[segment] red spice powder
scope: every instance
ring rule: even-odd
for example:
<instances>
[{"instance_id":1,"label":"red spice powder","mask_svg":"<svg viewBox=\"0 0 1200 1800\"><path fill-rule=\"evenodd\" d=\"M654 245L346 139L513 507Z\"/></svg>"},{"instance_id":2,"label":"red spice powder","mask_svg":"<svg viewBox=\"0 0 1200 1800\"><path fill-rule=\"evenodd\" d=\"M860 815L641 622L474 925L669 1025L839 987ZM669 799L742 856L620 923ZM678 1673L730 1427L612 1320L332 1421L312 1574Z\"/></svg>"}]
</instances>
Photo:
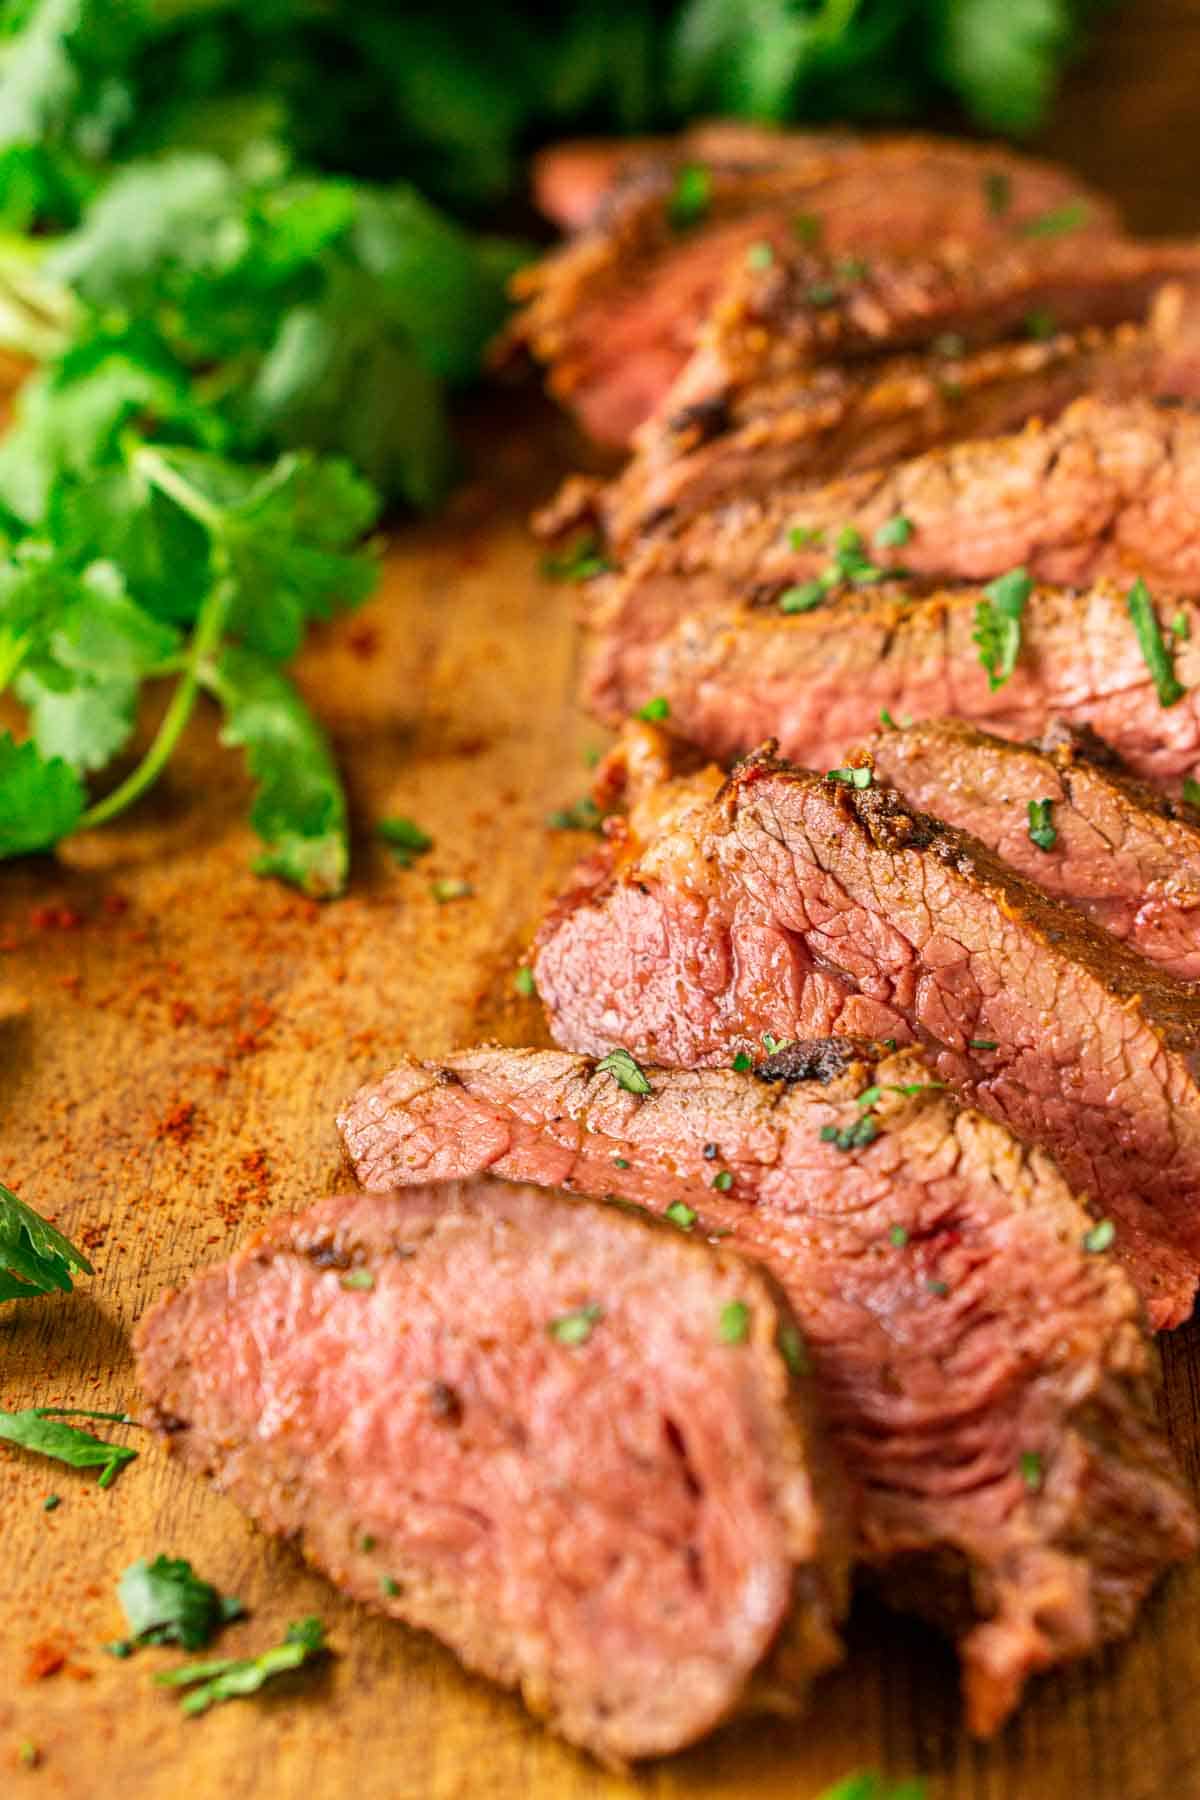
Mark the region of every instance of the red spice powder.
<instances>
[{"instance_id":1,"label":"red spice powder","mask_svg":"<svg viewBox=\"0 0 1200 1800\"><path fill-rule=\"evenodd\" d=\"M29 1682L45 1679L58 1673L66 1666L68 1652L67 1648L51 1640L43 1640L30 1646L27 1658L24 1679Z\"/></svg>"},{"instance_id":2,"label":"red spice powder","mask_svg":"<svg viewBox=\"0 0 1200 1800\"><path fill-rule=\"evenodd\" d=\"M181 1100L174 1103L155 1127L154 1134L159 1140L168 1140L181 1147L189 1143L195 1133L197 1110L194 1102Z\"/></svg>"}]
</instances>

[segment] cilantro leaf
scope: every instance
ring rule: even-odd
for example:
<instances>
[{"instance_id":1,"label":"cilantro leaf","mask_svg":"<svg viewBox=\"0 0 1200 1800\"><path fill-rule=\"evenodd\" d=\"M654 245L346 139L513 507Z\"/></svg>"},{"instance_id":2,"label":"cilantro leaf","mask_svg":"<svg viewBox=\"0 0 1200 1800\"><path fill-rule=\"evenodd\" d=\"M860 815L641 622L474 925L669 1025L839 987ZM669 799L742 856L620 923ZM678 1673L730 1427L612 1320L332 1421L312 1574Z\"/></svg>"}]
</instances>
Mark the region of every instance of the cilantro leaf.
<instances>
[{"instance_id":1,"label":"cilantro leaf","mask_svg":"<svg viewBox=\"0 0 1200 1800\"><path fill-rule=\"evenodd\" d=\"M89 1260L64 1236L0 1182L0 1301L31 1297L56 1291L72 1292L72 1271L90 1274L94 1272Z\"/></svg>"},{"instance_id":2,"label":"cilantro leaf","mask_svg":"<svg viewBox=\"0 0 1200 1800\"><path fill-rule=\"evenodd\" d=\"M188 1650L203 1648L223 1625L244 1612L239 1600L222 1597L216 1588L197 1577L189 1561L159 1555L152 1563L143 1558L128 1566L118 1583L118 1597L127 1619L131 1637L145 1644L178 1643Z\"/></svg>"},{"instance_id":3,"label":"cilantro leaf","mask_svg":"<svg viewBox=\"0 0 1200 1800\"><path fill-rule=\"evenodd\" d=\"M973 639L980 649L980 661L988 674L989 688L994 691L1006 683L1015 669L1021 642L1021 620L1024 608L1033 589L1033 583L1023 568L1017 568L998 578L984 588L982 597L975 607Z\"/></svg>"},{"instance_id":4,"label":"cilantro leaf","mask_svg":"<svg viewBox=\"0 0 1200 1800\"><path fill-rule=\"evenodd\" d=\"M87 1431L63 1423L54 1415L63 1413L128 1423L124 1414L98 1413L84 1409L34 1408L16 1412L0 1412L0 1439L77 1468L99 1467L100 1473L98 1485L103 1488L110 1486L123 1466L138 1456L135 1450L103 1441Z\"/></svg>"},{"instance_id":5,"label":"cilantro leaf","mask_svg":"<svg viewBox=\"0 0 1200 1800\"><path fill-rule=\"evenodd\" d=\"M194 1691L182 1698L182 1711L191 1714L201 1714L215 1704L254 1694L275 1676L298 1668L327 1652L323 1625L318 1619L311 1617L289 1625L283 1643L249 1659L216 1659L158 1672L155 1679L158 1684L171 1687L191 1687Z\"/></svg>"},{"instance_id":6,"label":"cilantro leaf","mask_svg":"<svg viewBox=\"0 0 1200 1800\"><path fill-rule=\"evenodd\" d=\"M61 757L44 758L31 741L18 745L10 733L0 733L0 858L49 849L78 825L85 805L84 789L74 770Z\"/></svg>"}]
</instances>

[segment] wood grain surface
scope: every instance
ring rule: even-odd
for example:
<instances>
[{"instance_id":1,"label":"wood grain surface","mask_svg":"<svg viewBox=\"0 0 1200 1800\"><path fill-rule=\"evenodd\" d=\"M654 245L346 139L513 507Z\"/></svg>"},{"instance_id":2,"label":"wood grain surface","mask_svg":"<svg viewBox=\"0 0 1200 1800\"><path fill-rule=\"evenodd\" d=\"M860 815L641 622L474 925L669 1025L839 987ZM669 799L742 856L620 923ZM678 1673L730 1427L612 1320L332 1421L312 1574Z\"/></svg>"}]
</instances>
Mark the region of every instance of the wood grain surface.
<instances>
[{"instance_id":1,"label":"wood grain surface","mask_svg":"<svg viewBox=\"0 0 1200 1800\"><path fill-rule=\"evenodd\" d=\"M203 713L166 780L137 813L49 858L0 871L0 1177L89 1248L99 1272L72 1295L0 1310L0 1405L136 1406L126 1330L157 1292L228 1250L272 1210L299 1206L347 1181L332 1117L349 1090L404 1051L430 1056L491 1034L513 1043L543 1039L536 1005L515 995L511 978L533 920L580 841L545 829L544 813L583 791L586 751L601 739L574 708L570 593L543 581L523 520L579 451L528 396L499 397L474 440L474 476L439 522L395 536L378 598L313 644L302 677L335 738L348 775L356 831L354 883L347 899L319 908L249 874L244 779ZM847 1668L824 1683L809 1719L736 1726L693 1753L627 1778L606 1773L549 1738L508 1698L466 1675L435 1644L344 1603L287 1548L265 1542L228 1503L181 1473L143 1433L116 1427L141 1453L112 1486L0 1446L0 1794L336 1800L598 1800L638 1794L660 1800L806 1800L855 1767L926 1775L931 1800L1185 1800L1200 1793L1200 1564L1174 1574L1146 1608L1134 1637L1093 1664L1041 1680L1005 1735L985 1747L961 1733L952 1659L934 1636L863 1601L855 1610ZM1127 6L1067 94L1053 144L1119 193L1146 228L1198 228L1196 75L1200 68L1200 3ZM150 1677L178 1654L154 1649L118 1663L99 1648L122 1630L114 1581L130 1560L160 1552L185 1555L251 1612L223 1637L222 1654L242 1654L276 1641L290 1619L316 1612L327 1621L335 1656L265 1695L190 1721ZM1193 1326L1163 1341L1167 1427L1194 1484L1200 1474L1200 1341ZM372 820L405 812L434 834L433 854L406 872L371 837ZM472 897L438 907L429 882L443 875L468 879Z\"/></svg>"}]
</instances>

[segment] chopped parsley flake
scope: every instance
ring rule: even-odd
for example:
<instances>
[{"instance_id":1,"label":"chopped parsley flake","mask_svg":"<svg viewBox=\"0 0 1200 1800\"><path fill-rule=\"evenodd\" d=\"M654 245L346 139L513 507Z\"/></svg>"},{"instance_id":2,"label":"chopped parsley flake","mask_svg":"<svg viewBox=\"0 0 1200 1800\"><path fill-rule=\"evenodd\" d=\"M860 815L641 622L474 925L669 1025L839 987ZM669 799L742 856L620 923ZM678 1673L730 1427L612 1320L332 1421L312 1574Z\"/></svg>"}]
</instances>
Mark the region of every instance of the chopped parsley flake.
<instances>
[{"instance_id":1,"label":"chopped parsley flake","mask_svg":"<svg viewBox=\"0 0 1200 1800\"><path fill-rule=\"evenodd\" d=\"M1044 1478L1043 1459L1039 1453L1031 1451L1021 1452L1019 1460L1020 1474L1027 1489L1033 1493L1039 1492L1043 1486Z\"/></svg>"},{"instance_id":2,"label":"chopped parsley flake","mask_svg":"<svg viewBox=\"0 0 1200 1800\"><path fill-rule=\"evenodd\" d=\"M1021 617L1034 585L1024 568L1019 567L998 578L983 589L983 596L975 607L973 639L980 649L980 661L988 674L989 689L994 691L1006 683L1015 669L1021 642Z\"/></svg>"},{"instance_id":3,"label":"chopped parsley flake","mask_svg":"<svg viewBox=\"0 0 1200 1800\"><path fill-rule=\"evenodd\" d=\"M811 284L806 291L806 298L809 304L818 309L825 309L835 304L839 297L839 289L835 284L824 282Z\"/></svg>"},{"instance_id":4,"label":"chopped parsley flake","mask_svg":"<svg viewBox=\"0 0 1200 1800\"><path fill-rule=\"evenodd\" d=\"M385 1575L380 1578L380 1590L385 1597L396 1597L400 1592L399 1583L390 1575Z\"/></svg>"},{"instance_id":5,"label":"chopped parsley flake","mask_svg":"<svg viewBox=\"0 0 1200 1800\"><path fill-rule=\"evenodd\" d=\"M728 1303L722 1308L718 1323L719 1338L722 1342L730 1345L744 1343L748 1337L750 1321L750 1310L747 1304L739 1299Z\"/></svg>"},{"instance_id":6,"label":"chopped parsley flake","mask_svg":"<svg viewBox=\"0 0 1200 1800\"><path fill-rule=\"evenodd\" d=\"M375 1275L365 1267L351 1271L341 1277L340 1284L342 1288L355 1291L370 1291L374 1289L375 1283Z\"/></svg>"},{"instance_id":7,"label":"chopped parsley flake","mask_svg":"<svg viewBox=\"0 0 1200 1800\"><path fill-rule=\"evenodd\" d=\"M912 726L914 721L911 715L902 714L898 722L887 707L880 710L880 723L886 727L894 729L906 729Z\"/></svg>"},{"instance_id":8,"label":"chopped parsley flake","mask_svg":"<svg viewBox=\"0 0 1200 1800\"><path fill-rule=\"evenodd\" d=\"M848 766L827 771L825 779L828 781L842 784L858 790L864 790L871 787L873 778L870 767L852 767Z\"/></svg>"},{"instance_id":9,"label":"chopped parsley flake","mask_svg":"<svg viewBox=\"0 0 1200 1800\"><path fill-rule=\"evenodd\" d=\"M362 1537L360 1547L362 1552L368 1554L372 1553L376 1547L377 1543L377 1539L372 1535L369 1534Z\"/></svg>"},{"instance_id":10,"label":"chopped parsley flake","mask_svg":"<svg viewBox=\"0 0 1200 1800\"><path fill-rule=\"evenodd\" d=\"M763 1032L761 1036L761 1042L768 1055L772 1056L789 1047L792 1040L779 1039L769 1032Z\"/></svg>"},{"instance_id":11,"label":"chopped parsley flake","mask_svg":"<svg viewBox=\"0 0 1200 1800\"><path fill-rule=\"evenodd\" d=\"M679 169L668 205L668 216L673 227L678 230L689 229L702 221L710 208L712 183L710 171L702 164L687 164Z\"/></svg>"},{"instance_id":12,"label":"chopped parsley flake","mask_svg":"<svg viewBox=\"0 0 1200 1800\"><path fill-rule=\"evenodd\" d=\"M790 548L797 551L807 548L822 548L825 541L824 528L798 525L790 528L788 538Z\"/></svg>"},{"instance_id":13,"label":"chopped parsley flake","mask_svg":"<svg viewBox=\"0 0 1200 1800\"><path fill-rule=\"evenodd\" d=\"M815 609L826 600L829 588L821 579L816 578L788 587L780 595L777 603L780 611L785 614L803 613Z\"/></svg>"},{"instance_id":14,"label":"chopped parsley flake","mask_svg":"<svg viewBox=\"0 0 1200 1800\"><path fill-rule=\"evenodd\" d=\"M1184 778L1182 789L1182 797L1185 803L1193 807L1200 808L1200 782L1191 776Z\"/></svg>"},{"instance_id":15,"label":"chopped parsley flake","mask_svg":"<svg viewBox=\"0 0 1200 1800\"><path fill-rule=\"evenodd\" d=\"M848 256L839 260L836 267L838 275L846 282L855 282L863 280L870 274L870 265L866 259L858 256Z\"/></svg>"},{"instance_id":16,"label":"chopped parsley flake","mask_svg":"<svg viewBox=\"0 0 1200 1800\"><path fill-rule=\"evenodd\" d=\"M820 1133L820 1141L833 1143L837 1149L844 1152L868 1146L879 1136L879 1125L871 1113L866 1113L852 1124L840 1129L832 1125L824 1126Z\"/></svg>"},{"instance_id":17,"label":"chopped parsley flake","mask_svg":"<svg viewBox=\"0 0 1200 1800\"><path fill-rule=\"evenodd\" d=\"M174 1687L192 1687L194 1691L184 1697L180 1706L186 1714L200 1714L215 1704L256 1693L274 1676L300 1667L326 1652L324 1627L316 1617L310 1617L289 1626L283 1643L249 1659L217 1659L159 1672L155 1677L157 1684Z\"/></svg>"},{"instance_id":18,"label":"chopped parsley flake","mask_svg":"<svg viewBox=\"0 0 1200 1800\"><path fill-rule=\"evenodd\" d=\"M902 514L897 514L880 526L874 536L874 541L877 546L885 548L899 547L908 543L913 533L912 521Z\"/></svg>"},{"instance_id":19,"label":"chopped parsley flake","mask_svg":"<svg viewBox=\"0 0 1200 1800\"><path fill-rule=\"evenodd\" d=\"M969 1048L976 1050L989 1051L995 1050L998 1046L998 1040L973 1039L969 1041Z\"/></svg>"},{"instance_id":20,"label":"chopped parsley flake","mask_svg":"<svg viewBox=\"0 0 1200 1800\"><path fill-rule=\"evenodd\" d=\"M961 334L946 331L933 339L932 348L935 354L947 360L961 358L966 352L966 341Z\"/></svg>"},{"instance_id":21,"label":"chopped parsley flake","mask_svg":"<svg viewBox=\"0 0 1200 1800\"><path fill-rule=\"evenodd\" d=\"M381 819L375 825L375 835L389 847L396 862L403 868L410 867L416 859L432 849L434 840L410 819L402 816L394 816Z\"/></svg>"},{"instance_id":22,"label":"chopped parsley flake","mask_svg":"<svg viewBox=\"0 0 1200 1800\"><path fill-rule=\"evenodd\" d=\"M822 239L824 228L823 220L818 216L804 211L794 216L792 223L794 232L802 243L810 247L816 246Z\"/></svg>"},{"instance_id":23,"label":"chopped parsley flake","mask_svg":"<svg viewBox=\"0 0 1200 1800\"><path fill-rule=\"evenodd\" d=\"M1075 200L1023 222L1019 228L1021 234L1028 237L1045 237L1062 235L1080 228L1087 222L1088 210L1082 200Z\"/></svg>"},{"instance_id":24,"label":"chopped parsley flake","mask_svg":"<svg viewBox=\"0 0 1200 1800\"><path fill-rule=\"evenodd\" d=\"M609 1074L624 1090L637 1095L647 1095L652 1091L650 1082L638 1063L626 1049L619 1048L612 1051L596 1064L597 1072Z\"/></svg>"},{"instance_id":25,"label":"chopped parsley flake","mask_svg":"<svg viewBox=\"0 0 1200 1800\"><path fill-rule=\"evenodd\" d=\"M536 996L536 985L532 968L528 964L519 966L513 978L513 985L516 991L524 997L529 998Z\"/></svg>"},{"instance_id":26,"label":"chopped parsley flake","mask_svg":"<svg viewBox=\"0 0 1200 1800\"><path fill-rule=\"evenodd\" d=\"M224 1624L242 1616L245 1610L238 1599L222 1596L214 1586L198 1577L189 1561L160 1555L151 1562L141 1558L126 1569L119 1580L117 1595L129 1625L131 1641L142 1644L177 1643L189 1650L203 1648Z\"/></svg>"},{"instance_id":27,"label":"chopped parsley flake","mask_svg":"<svg viewBox=\"0 0 1200 1800\"><path fill-rule=\"evenodd\" d=\"M567 1346L580 1346L588 1341L595 1326L603 1316L603 1310L598 1304L590 1304L553 1319L547 1326L547 1333L556 1341Z\"/></svg>"},{"instance_id":28,"label":"chopped parsley flake","mask_svg":"<svg viewBox=\"0 0 1200 1800\"><path fill-rule=\"evenodd\" d=\"M758 271L765 270L773 265L775 258L773 246L768 241L760 241L750 246L746 255L746 263L751 270Z\"/></svg>"},{"instance_id":29,"label":"chopped parsley flake","mask_svg":"<svg viewBox=\"0 0 1200 1800\"><path fill-rule=\"evenodd\" d=\"M1187 642L1190 638L1190 624L1187 614L1180 609L1173 617L1170 623L1171 632L1179 640Z\"/></svg>"},{"instance_id":30,"label":"chopped parsley flake","mask_svg":"<svg viewBox=\"0 0 1200 1800\"><path fill-rule=\"evenodd\" d=\"M1152 599L1144 581L1140 577L1128 591L1127 604L1144 660L1154 683L1160 705L1165 708L1175 705L1187 692L1175 675L1170 651L1162 636Z\"/></svg>"},{"instance_id":31,"label":"chopped parsley flake","mask_svg":"<svg viewBox=\"0 0 1200 1800\"><path fill-rule=\"evenodd\" d=\"M890 1243L897 1248L904 1248L908 1244L909 1234L906 1228L898 1224L894 1224L889 1228L888 1235Z\"/></svg>"},{"instance_id":32,"label":"chopped parsley flake","mask_svg":"<svg viewBox=\"0 0 1200 1800\"><path fill-rule=\"evenodd\" d=\"M566 830L600 832L603 816L595 801L588 795L567 807L550 812L546 817L546 825L553 830Z\"/></svg>"},{"instance_id":33,"label":"chopped parsley flake","mask_svg":"<svg viewBox=\"0 0 1200 1800\"><path fill-rule=\"evenodd\" d=\"M614 1155L612 1159L615 1167L622 1169L628 1169L630 1166L629 1160L624 1157L619 1155Z\"/></svg>"},{"instance_id":34,"label":"chopped parsley flake","mask_svg":"<svg viewBox=\"0 0 1200 1800\"><path fill-rule=\"evenodd\" d=\"M1111 1247L1116 1235L1113 1220L1105 1218L1100 1220L1084 1233L1081 1241L1084 1250L1090 1253L1102 1253Z\"/></svg>"},{"instance_id":35,"label":"chopped parsley flake","mask_svg":"<svg viewBox=\"0 0 1200 1800\"><path fill-rule=\"evenodd\" d=\"M671 710L668 698L660 695L652 698L636 711L636 717L645 722L659 722L667 719L670 715Z\"/></svg>"},{"instance_id":36,"label":"chopped parsley flake","mask_svg":"<svg viewBox=\"0 0 1200 1800\"><path fill-rule=\"evenodd\" d=\"M588 534L560 554L544 557L541 567L543 575L551 580L581 582L611 571L614 565L603 552L599 539L593 534Z\"/></svg>"},{"instance_id":37,"label":"chopped parsley flake","mask_svg":"<svg viewBox=\"0 0 1200 1800\"><path fill-rule=\"evenodd\" d=\"M449 877L436 879L430 883L430 891L435 902L440 905L473 896L474 892L473 885L464 879Z\"/></svg>"},{"instance_id":38,"label":"chopped parsley flake","mask_svg":"<svg viewBox=\"0 0 1200 1800\"><path fill-rule=\"evenodd\" d=\"M806 1343L797 1327L790 1322L784 1322L780 1327L778 1335L778 1344L786 1365L792 1374L798 1376L807 1376L811 1371L811 1361Z\"/></svg>"},{"instance_id":39,"label":"chopped parsley flake","mask_svg":"<svg viewBox=\"0 0 1200 1800\"><path fill-rule=\"evenodd\" d=\"M698 1216L695 1210L682 1201L672 1202L665 1210L664 1217L682 1231L690 1231L695 1224Z\"/></svg>"},{"instance_id":40,"label":"chopped parsley flake","mask_svg":"<svg viewBox=\"0 0 1200 1800\"><path fill-rule=\"evenodd\" d=\"M734 1178L730 1170L722 1170L713 1178L712 1187L721 1192L728 1192L732 1187Z\"/></svg>"},{"instance_id":41,"label":"chopped parsley flake","mask_svg":"<svg viewBox=\"0 0 1200 1800\"><path fill-rule=\"evenodd\" d=\"M1027 314L1024 322L1026 334L1035 341L1047 341L1055 336L1059 328L1056 316L1049 308L1034 308Z\"/></svg>"},{"instance_id":42,"label":"chopped parsley flake","mask_svg":"<svg viewBox=\"0 0 1200 1800\"><path fill-rule=\"evenodd\" d=\"M933 1295L939 1297L945 1297L949 1292L949 1286L945 1281L934 1278L927 1278L925 1282L926 1290Z\"/></svg>"},{"instance_id":43,"label":"chopped parsley flake","mask_svg":"<svg viewBox=\"0 0 1200 1800\"><path fill-rule=\"evenodd\" d=\"M736 1072L745 1072L751 1069L753 1065L752 1057L747 1053L743 1051L736 1054L731 1065L732 1069Z\"/></svg>"},{"instance_id":44,"label":"chopped parsley flake","mask_svg":"<svg viewBox=\"0 0 1200 1800\"><path fill-rule=\"evenodd\" d=\"M984 195L989 215L994 218L1002 217L1008 212L1011 204L1011 179L1005 171L986 171L983 178Z\"/></svg>"},{"instance_id":45,"label":"chopped parsley flake","mask_svg":"<svg viewBox=\"0 0 1200 1800\"><path fill-rule=\"evenodd\" d=\"M1035 846L1044 852L1052 851L1057 840L1057 829L1052 822L1051 816L1053 801L1047 798L1040 800L1031 800L1028 804L1028 836Z\"/></svg>"}]
</instances>

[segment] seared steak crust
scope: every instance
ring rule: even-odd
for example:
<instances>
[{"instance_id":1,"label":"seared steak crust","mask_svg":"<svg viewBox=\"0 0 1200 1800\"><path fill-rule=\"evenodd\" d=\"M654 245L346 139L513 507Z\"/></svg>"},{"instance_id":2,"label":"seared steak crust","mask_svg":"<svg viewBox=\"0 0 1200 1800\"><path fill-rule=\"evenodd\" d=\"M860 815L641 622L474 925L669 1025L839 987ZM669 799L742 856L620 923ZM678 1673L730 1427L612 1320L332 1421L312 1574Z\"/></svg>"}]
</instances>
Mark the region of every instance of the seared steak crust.
<instances>
[{"instance_id":1,"label":"seared steak crust","mask_svg":"<svg viewBox=\"0 0 1200 1800\"><path fill-rule=\"evenodd\" d=\"M858 1551L896 1598L936 1616L958 1641L972 1727L992 1731L1015 1703L1027 1675L1127 1630L1139 1600L1163 1565L1193 1548L1196 1527L1154 1418L1155 1371L1132 1290L1114 1257L1082 1247L1090 1222L1049 1160L976 1112L957 1109L913 1050L892 1056L845 1044L791 1046L751 1074L646 1070L650 1094L633 1096L588 1060L555 1052L479 1050L450 1057L451 1085L438 1066L407 1062L354 1097L340 1123L361 1180L376 1188L487 1171L635 1202L764 1261L789 1292L804 1326L838 1441L864 1499ZM859 1134L843 1149L835 1134Z\"/></svg>"},{"instance_id":2,"label":"seared steak crust","mask_svg":"<svg viewBox=\"0 0 1200 1800\"><path fill-rule=\"evenodd\" d=\"M574 1741L613 1761L675 1750L754 1701L757 1683L775 1704L798 1702L810 1677L839 1658L835 1624L845 1601L847 1510L843 1487L812 1422L812 1386L799 1337L775 1285L760 1271L610 1209L591 1209L536 1189L484 1183L324 1201L301 1216L279 1219L238 1255L159 1301L137 1330L140 1379L158 1415L180 1421L168 1443L190 1467L208 1472L269 1531L297 1539L306 1556L356 1599L438 1634L468 1665L521 1692L529 1707ZM721 1327L728 1308L741 1306L742 1335Z\"/></svg>"},{"instance_id":3,"label":"seared steak crust","mask_svg":"<svg viewBox=\"0 0 1200 1800\"><path fill-rule=\"evenodd\" d=\"M916 1040L930 1046L938 1076L963 1098L1056 1156L1072 1188L1117 1222L1117 1243L1157 1325L1179 1323L1191 1310L1200 1271L1200 1005L1191 991L1020 876L974 838L906 805L896 792L875 785L862 790L780 763L767 748L740 765L722 787L719 770L650 789L579 875L542 927L534 971L556 1040L571 1050L600 1055L618 1044L659 1064L689 1067L718 1064L755 1049L764 1031L783 1039L835 1035Z\"/></svg>"},{"instance_id":4,"label":"seared steak crust","mask_svg":"<svg viewBox=\"0 0 1200 1800\"><path fill-rule=\"evenodd\" d=\"M1047 748L1003 740L955 719L878 732L867 745L877 778L896 788L907 802L973 834L1047 892L1080 907L1100 925L1181 980L1200 979L1200 814L1127 775L1107 747L1089 735L1056 729ZM1049 802L1053 843L1040 846L1030 834L1029 805Z\"/></svg>"}]
</instances>

